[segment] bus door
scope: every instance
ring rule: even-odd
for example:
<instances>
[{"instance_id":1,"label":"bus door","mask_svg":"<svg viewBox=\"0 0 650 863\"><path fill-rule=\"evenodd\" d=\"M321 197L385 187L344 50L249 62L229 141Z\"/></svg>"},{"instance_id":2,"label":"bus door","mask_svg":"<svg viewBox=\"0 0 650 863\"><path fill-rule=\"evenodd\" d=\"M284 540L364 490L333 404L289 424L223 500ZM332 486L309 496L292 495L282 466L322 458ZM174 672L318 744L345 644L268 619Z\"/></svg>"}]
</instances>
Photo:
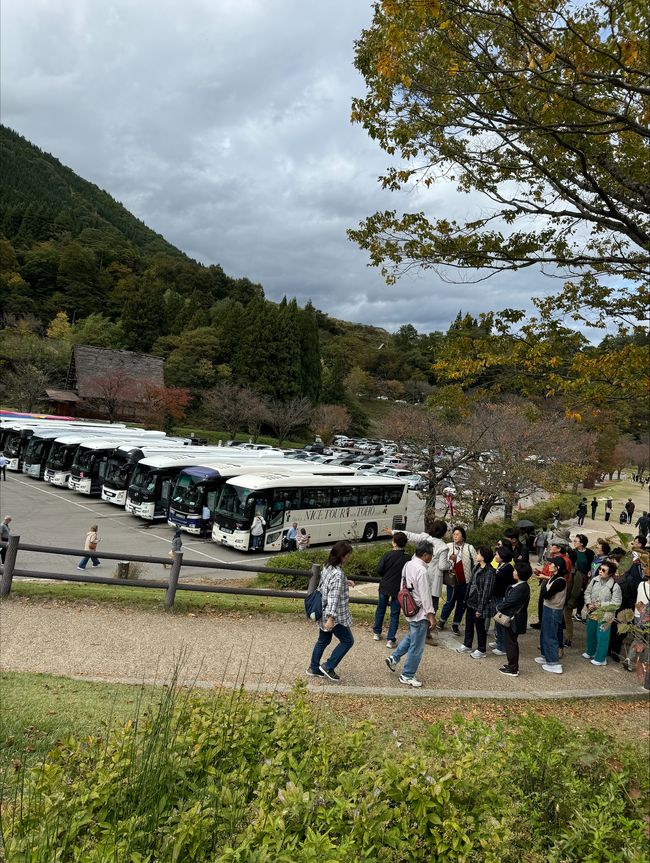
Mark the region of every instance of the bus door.
<instances>
[{"instance_id":1,"label":"bus door","mask_svg":"<svg viewBox=\"0 0 650 863\"><path fill-rule=\"evenodd\" d=\"M160 496L156 502L154 510L154 515L159 515L166 516L169 509L171 494L173 486L172 478L168 476L161 476Z\"/></svg>"},{"instance_id":2,"label":"bus door","mask_svg":"<svg viewBox=\"0 0 650 863\"><path fill-rule=\"evenodd\" d=\"M284 536L290 525L291 514L300 508L300 489L294 488L274 489L270 511L267 519L266 542L265 546L278 551L281 547Z\"/></svg>"}]
</instances>

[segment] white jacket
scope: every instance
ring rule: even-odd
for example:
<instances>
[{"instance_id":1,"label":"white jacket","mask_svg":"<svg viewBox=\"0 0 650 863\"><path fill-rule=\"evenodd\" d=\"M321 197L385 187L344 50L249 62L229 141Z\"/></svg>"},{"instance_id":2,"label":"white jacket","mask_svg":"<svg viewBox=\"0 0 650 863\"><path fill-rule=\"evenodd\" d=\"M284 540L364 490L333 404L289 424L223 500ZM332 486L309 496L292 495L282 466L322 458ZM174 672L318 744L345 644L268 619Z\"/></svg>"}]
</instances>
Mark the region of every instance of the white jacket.
<instances>
[{"instance_id":1,"label":"white jacket","mask_svg":"<svg viewBox=\"0 0 650 863\"><path fill-rule=\"evenodd\" d=\"M474 548L471 544L464 542L461 549L461 557L466 583L469 583L472 573L473 566L476 561L476 552ZM453 542L447 543L448 553L450 557L455 551L455 543ZM454 563L450 561L450 566L453 567Z\"/></svg>"},{"instance_id":2,"label":"white jacket","mask_svg":"<svg viewBox=\"0 0 650 863\"><path fill-rule=\"evenodd\" d=\"M416 543L427 541L433 546L433 556L428 568L427 574L432 597L440 597L442 589L442 582L443 572L449 570L452 566L448 556L449 552L447 545L443 540L434 537L426 533L415 533L407 531L401 531L406 534L408 541Z\"/></svg>"}]
</instances>

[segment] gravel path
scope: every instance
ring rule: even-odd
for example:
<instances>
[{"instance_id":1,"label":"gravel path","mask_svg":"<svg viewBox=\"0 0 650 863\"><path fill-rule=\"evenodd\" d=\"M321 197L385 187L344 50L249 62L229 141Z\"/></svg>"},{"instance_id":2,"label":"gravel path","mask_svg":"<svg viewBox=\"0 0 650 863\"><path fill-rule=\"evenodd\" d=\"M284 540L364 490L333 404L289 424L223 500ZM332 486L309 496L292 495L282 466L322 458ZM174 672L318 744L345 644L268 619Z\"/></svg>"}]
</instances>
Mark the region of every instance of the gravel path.
<instances>
[{"instance_id":1,"label":"gravel path","mask_svg":"<svg viewBox=\"0 0 650 863\"><path fill-rule=\"evenodd\" d=\"M304 679L317 627L299 615L251 616L232 613L169 614L162 611L118 608L105 603L46 601L14 597L0 604L0 670L34 672L90 679L138 683L167 679L179 657L184 656L183 676L200 686L241 685L250 688L286 690L298 678ZM324 684L308 677L310 689L333 689L344 694L521 698L571 697L605 695L634 695L647 698L633 676L614 664L598 670L580 657L584 641L584 628L578 624L574 648L566 651L563 675L546 674L532 661L537 652L537 633L531 629L522 640L521 677L508 679L496 671L503 660L495 655L478 661L454 651L460 641L450 633L441 633L439 647L427 646L418 675L425 685L421 691L402 686L385 665L385 642L374 642L368 624L354 625L356 643L339 668L342 684Z\"/></svg>"}]
</instances>

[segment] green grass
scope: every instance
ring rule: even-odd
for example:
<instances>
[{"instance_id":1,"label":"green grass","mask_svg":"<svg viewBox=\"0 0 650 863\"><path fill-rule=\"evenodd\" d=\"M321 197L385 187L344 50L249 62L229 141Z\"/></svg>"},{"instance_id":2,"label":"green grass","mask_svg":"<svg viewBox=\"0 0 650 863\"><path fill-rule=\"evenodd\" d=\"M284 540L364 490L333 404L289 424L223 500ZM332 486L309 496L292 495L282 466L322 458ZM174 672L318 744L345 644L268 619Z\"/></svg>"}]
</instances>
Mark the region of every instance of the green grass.
<instances>
[{"instance_id":1,"label":"green grass","mask_svg":"<svg viewBox=\"0 0 650 863\"><path fill-rule=\"evenodd\" d=\"M115 587L108 585L65 583L37 583L14 580L11 596L37 601L96 602L108 603L116 606L163 613L211 613L215 612L257 614L267 616L271 614L285 614L304 615L302 600L278 598L177 591L174 608L168 612L164 610L164 590L155 589ZM355 620L371 620L374 614L374 606L354 605Z\"/></svg>"},{"instance_id":2,"label":"green grass","mask_svg":"<svg viewBox=\"0 0 650 863\"><path fill-rule=\"evenodd\" d=\"M78 739L92 735L101 736L107 728L123 724L135 714L138 698L143 697L143 706L156 702L161 691L154 687L141 687L130 685L95 683L42 674L7 672L0 674L0 769L8 766L16 759L24 758L29 763L38 763L57 741L72 736Z\"/></svg>"}]
</instances>

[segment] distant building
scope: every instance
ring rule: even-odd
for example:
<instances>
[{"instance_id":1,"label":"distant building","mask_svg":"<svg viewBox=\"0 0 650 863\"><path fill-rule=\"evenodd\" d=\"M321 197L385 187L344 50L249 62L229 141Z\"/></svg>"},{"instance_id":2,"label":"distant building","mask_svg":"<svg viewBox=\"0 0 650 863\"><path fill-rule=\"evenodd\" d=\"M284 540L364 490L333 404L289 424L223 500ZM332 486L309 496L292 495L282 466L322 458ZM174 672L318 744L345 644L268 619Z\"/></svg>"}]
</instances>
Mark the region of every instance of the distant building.
<instances>
[{"instance_id":1,"label":"distant building","mask_svg":"<svg viewBox=\"0 0 650 863\"><path fill-rule=\"evenodd\" d=\"M73 348L64 390L46 389L48 398L55 406L56 414L70 414L81 417L103 417L115 420L137 420L146 414L145 405L150 389L164 386L162 359L139 353L123 350L112 350L80 345Z\"/></svg>"}]
</instances>

